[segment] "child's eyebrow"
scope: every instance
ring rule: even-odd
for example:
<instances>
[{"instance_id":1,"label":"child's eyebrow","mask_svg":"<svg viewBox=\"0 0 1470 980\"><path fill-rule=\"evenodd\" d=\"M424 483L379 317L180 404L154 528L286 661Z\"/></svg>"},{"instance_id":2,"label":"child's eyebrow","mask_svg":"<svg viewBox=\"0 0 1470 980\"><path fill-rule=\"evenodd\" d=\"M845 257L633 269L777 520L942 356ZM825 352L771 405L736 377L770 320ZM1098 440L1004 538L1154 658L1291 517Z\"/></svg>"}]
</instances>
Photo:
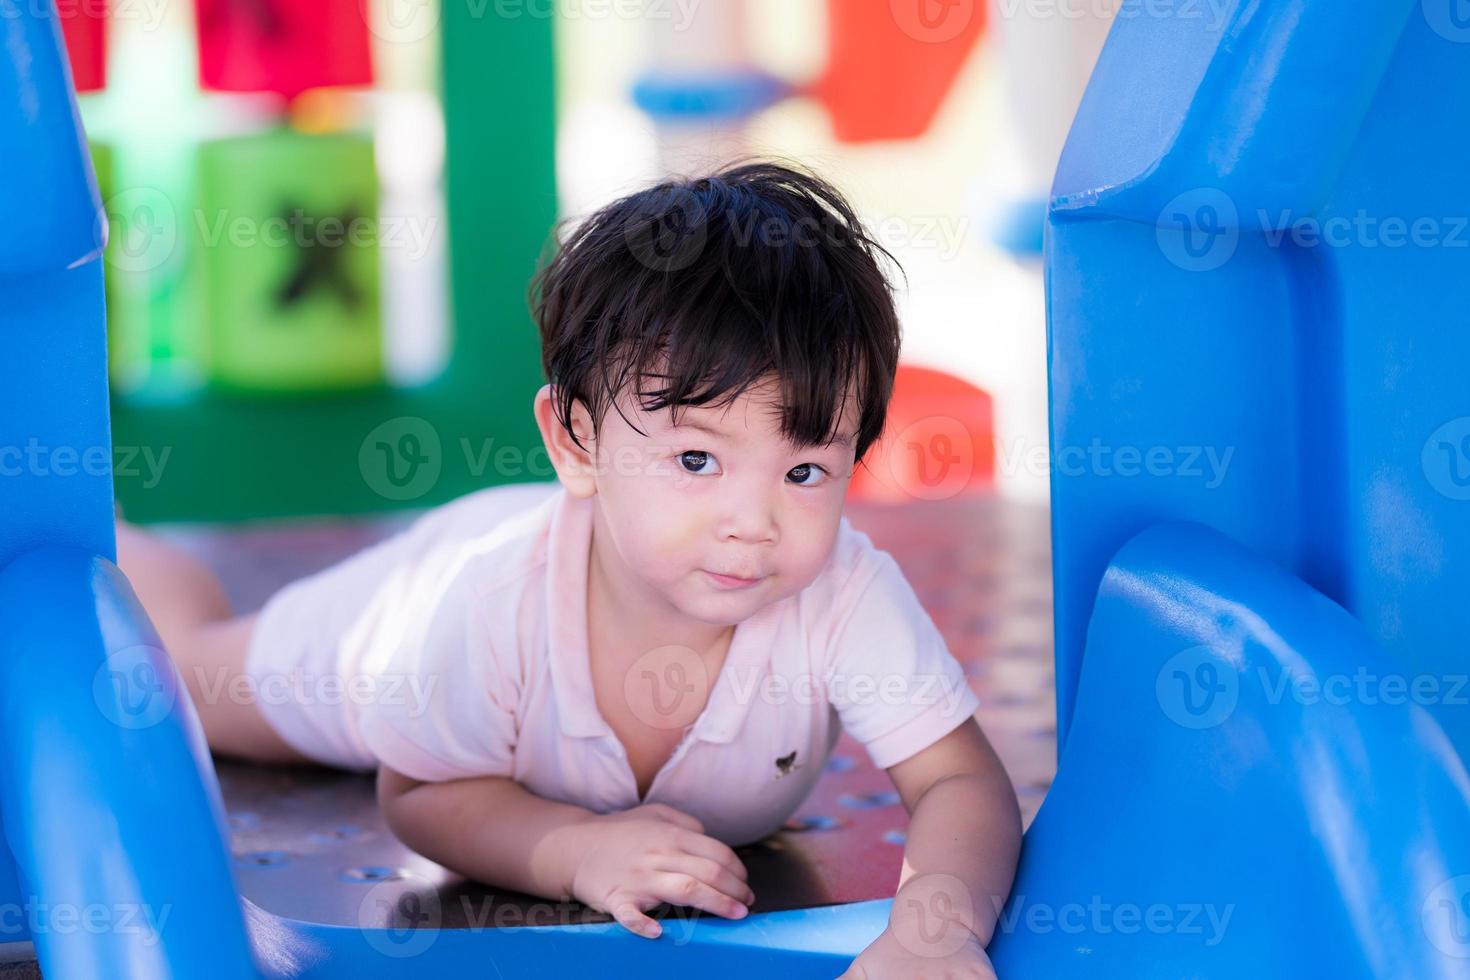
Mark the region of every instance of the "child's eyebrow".
<instances>
[{"instance_id":1,"label":"child's eyebrow","mask_svg":"<svg viewBox=\"0 0 1470 980\"><path fill-rule=\"evenodd\" d=\"M677 430L692 429L703 432L709 435L719 438L727 438L728 434L712 426L686 417L683 422L676 424L670 424L670 427Z\"/></svg>"},{"instance_id":2,"label":"child's eyebrow","mask_svg":"<svg viewBox=\"0 0 1470 980\"><path fill-rule=\"evenodd\" d=\"M670 428L676 430L693 429L707 434L713 437L728 439L732 438L730 434L708 424L687 417L678 425L670 424ZM849 450L853 448L854 436L844 433L838 433L831 442Z\"/></svg>"}]
</instances>

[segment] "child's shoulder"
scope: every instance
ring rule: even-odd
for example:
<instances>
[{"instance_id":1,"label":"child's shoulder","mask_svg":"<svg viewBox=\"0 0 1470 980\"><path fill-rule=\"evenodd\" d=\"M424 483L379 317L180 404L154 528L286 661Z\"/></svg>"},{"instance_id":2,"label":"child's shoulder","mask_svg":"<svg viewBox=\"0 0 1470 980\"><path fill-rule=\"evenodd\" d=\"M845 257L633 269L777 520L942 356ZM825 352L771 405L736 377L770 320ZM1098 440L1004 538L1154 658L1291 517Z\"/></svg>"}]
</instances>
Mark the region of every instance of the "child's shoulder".
<instances>
[{"instance_id":1,"label":"child's shoulder","mask_svg":"<svg viewBox=\"0 0 1470 980\"><path fill-rule=\"evenodd\" d=\"M814 610L836 611L849 605L862 595L881 573L887 573L886 579L896 575L899 582L903 576L889 553L877 547L866 533L854 527L847 517L843 515L829 560L813 582L803 591L802 601Z\"/></svg>"},{"instance_id":2,"label":"child's shoulder","mask_svg":"<svg viewBox=\"0 0 1470 980\"><path fill-rule=\"evenodd\" d=\"M557 484L530 484L487 488L454 500L428 513L421 520L422 532L440 540L453 542L456 553L453 577L483 599L519 587L530 587L545 570L553 516L559 499L564 492Z\"/></svg>"}]
</instances>

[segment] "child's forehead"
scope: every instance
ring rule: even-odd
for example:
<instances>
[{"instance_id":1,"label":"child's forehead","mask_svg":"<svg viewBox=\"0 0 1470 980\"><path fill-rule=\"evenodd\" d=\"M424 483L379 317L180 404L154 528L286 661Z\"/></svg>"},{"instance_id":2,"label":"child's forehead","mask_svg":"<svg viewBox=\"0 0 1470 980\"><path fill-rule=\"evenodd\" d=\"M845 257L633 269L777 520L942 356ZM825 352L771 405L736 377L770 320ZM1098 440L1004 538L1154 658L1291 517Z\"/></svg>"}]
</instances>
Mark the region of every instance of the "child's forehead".
<instances>
[{"instance_id":1,"label":"child's forehead","mask_svg":"<svg viewBox=\"0 0 1470 980\"><path fill-rule=\"evenodd\" d=\"M753 386L732 400L727 398L701 405L665 406L649 411L635 403L630 418L651 438L667 435L703 434L742 444L791 446L791 442L782 430L784 406L777 385L763 385L758 389ZM854 400L849 398L836 433L839 442L850 446L855 438L857 425L857 412Z\"/></svg>"}]
</instances>

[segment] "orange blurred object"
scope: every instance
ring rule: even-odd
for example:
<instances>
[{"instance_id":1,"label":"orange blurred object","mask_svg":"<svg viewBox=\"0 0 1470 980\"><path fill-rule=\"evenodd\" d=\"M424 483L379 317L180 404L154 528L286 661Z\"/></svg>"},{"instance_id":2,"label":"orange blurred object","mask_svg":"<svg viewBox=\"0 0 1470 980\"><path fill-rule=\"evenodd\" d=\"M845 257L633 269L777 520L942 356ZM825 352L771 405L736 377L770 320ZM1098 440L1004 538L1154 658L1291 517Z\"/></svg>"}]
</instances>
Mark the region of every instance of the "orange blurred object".
<instances>
[{"instance_id":1,"label":"orange blurred object","mask_svg":"<svg viewBox=\"0 0 1470 980\"><path fill-rule=\"evenodd\" d=\"M851 501L894 503L943 499L990 490L994 477L994 452L992 398L983 390L943 371L900 364L883 434L855 471L846 498Z\"/></svg>"},{"instance_id":2,"label":"orange blurred object","mask_svg":"<svg viewBox=\"0 0 1470 980\"><path fill-rule=\"evenodd\" d=\"M806 93L825 104L833 120L835 137L844 142L911 139L926 133L984 28L985 0L827 0L830 60L825 75Z\"/></svg>"}]
</instances>

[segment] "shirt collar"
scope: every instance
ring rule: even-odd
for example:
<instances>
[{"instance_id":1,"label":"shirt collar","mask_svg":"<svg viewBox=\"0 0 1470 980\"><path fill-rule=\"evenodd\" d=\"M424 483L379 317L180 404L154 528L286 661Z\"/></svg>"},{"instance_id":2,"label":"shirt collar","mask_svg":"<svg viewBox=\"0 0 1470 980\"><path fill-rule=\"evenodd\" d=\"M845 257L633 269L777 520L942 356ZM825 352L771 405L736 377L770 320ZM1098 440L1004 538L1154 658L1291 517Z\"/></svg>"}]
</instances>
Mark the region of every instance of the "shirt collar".
<instances>
[{"instance_id":1,"label":"shirt collar","mask_svg":"<svg viewBox=\"0 0 1470 980\"><path fill-rule=\"evenodd\" d=\"M597 707L590 671L587 637L587 575L593 524L593 498L577 498L563 489L556 499L550 523L547 558L546 601L550 665L562 734L572 737L596 737L613 735ZM736 627L720 678L694 728L694 736L710 742L730 742L738 732L755 699L761 695L765 667L769 661L776 625L788 602L784 600L767 605Z\"/></svg>"}]
</instances>

